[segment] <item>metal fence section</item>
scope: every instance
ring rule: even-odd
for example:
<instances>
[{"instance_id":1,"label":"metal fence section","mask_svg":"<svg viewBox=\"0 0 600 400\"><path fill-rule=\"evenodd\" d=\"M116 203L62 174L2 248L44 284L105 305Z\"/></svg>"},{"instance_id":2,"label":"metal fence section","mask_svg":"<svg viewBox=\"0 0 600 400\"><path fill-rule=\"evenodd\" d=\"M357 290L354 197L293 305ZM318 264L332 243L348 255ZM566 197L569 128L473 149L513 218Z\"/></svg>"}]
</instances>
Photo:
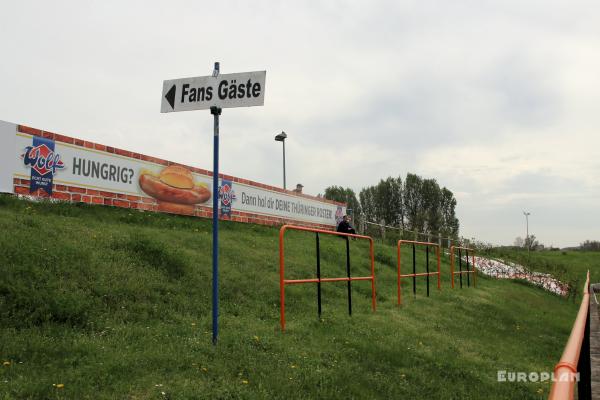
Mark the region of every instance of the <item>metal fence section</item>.
<instances>
[{"instance_id":1,"label":"metal fence section","mask_svg":"<svg viewBox=\"0 0 600 400\"><path fill-rule=\"evenodd\" d=\"M466 275L467 286L470 286L470 276L473 275L473 286L476 287L476 280L477 274L475 262L475 251L471 248L461 247L455 246L451 246L450 250L451 268L451 285L453 289L455 285L455 275L459 275L460 287L463 288L463 275ZM458 263L459 271L455 271L455 259L457 249L458 251ZM465 256L466 262L466 268L464 271L462 267L463 264L462 251L466 252ZM471 252L471 265L469 265L469 252Z\"/></svg>"},{"instance_id":2,"label":"metal fence section","mask_svg":"<svg viewBox=\"0 0 600 400\"><path fill-rule=\"evenodd\" d=\"M285 285L296 284L317 283L317 305L319 317L321 314L321 282L334 282L347 281L348 309L350 316L352 313L352 298L351 281L371 281L372 301L372 310L376 311L376 297L375 280L374 257L374 243L371 237L361 235L340 233L331 231L298 226L285 225L280 228L279 240L280 272L280 322L282 331L285 331ZM285 232L289 230L295 230L315 233L316 263L316 278L298 279L285 279L285 262L284 239ZM346 242L346 277L325 278L321 277L320 259L320 248L319 235L321 234L337 236L345 238ZM368 240L370 244L370 258L371 276L353 277L351 275L350 252L350 238Z\"/></svg>"},{"instance_id":3,"label":"metal fence section","mask_svg":"<svg viewBox=\"0 0 600 400\"><path fill-rule=\"evenodd\" d=\"M554 369L554 381L548 399L551 400L570 400L575 398L575 383L577 383L578 399L591 399L591 377L590 354L590 331L589 308L590 301L589 282L589 272L588 270L584 290L583 298L575 321L570 335L559 362Z\"/></svg>"},{"instance_id":4,"label":"metal fence section","mask_svg":"<svg viewBox=\"0 0 600 400\"><path fill-rule=\"evenodd\" d=\"M401 278L407 278L412 277L413 289L413 295L416 296L416 277L426 276L427 281L427 295L429 298L429 277L432 275L437 275L437 286L439 291L441 288L441 270L440 245L430 242L423 242L408 240L399 240L397 244L397 283L398 305L402 305L401 298ZM402 244L412 244L412 264L413 270L412 274L401 274L401 250ZM425 264L426 268L426 273L416 273L416 246L420 246L425 248L426 260ZM430 272L429 269L430 262L429 257L429 249L430 247L434 248L437 261L437 272Z\"/></svg>"},{"instance_id":5,"label":"metal fence section","mask_svg":"<svg viewBox=\"0 0 600 400\"><path fill-rule=\"evenodd\" d=\"M448 249L453 245L469 245L470 241L465 238L454 238L446 237L441 234L428 233L420 232L402 228L398 226L394 226L386 225L384 221L377 223L369 221L360 220L358 226L360 233L383 241L389 243L394 244L399 240L410 240L435 243L439 245L441 249Z\"/></svg>"}]
</instances>

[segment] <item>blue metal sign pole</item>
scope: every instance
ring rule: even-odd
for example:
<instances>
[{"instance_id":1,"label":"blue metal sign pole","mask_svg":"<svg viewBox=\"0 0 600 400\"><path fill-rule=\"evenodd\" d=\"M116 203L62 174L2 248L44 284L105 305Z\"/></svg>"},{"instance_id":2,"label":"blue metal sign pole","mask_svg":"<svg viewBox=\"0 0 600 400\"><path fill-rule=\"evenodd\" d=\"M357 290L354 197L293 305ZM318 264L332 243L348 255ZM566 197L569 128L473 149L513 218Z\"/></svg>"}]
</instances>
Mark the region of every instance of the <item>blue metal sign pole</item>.
<instances>
[{"instance_id":1,"label":"blue metal sign pole","mask_svg":"<svg viewBox=\"0 0 600 400\"><path fill-rule=\"evenodd\" d=\"M218 78L220 73L220 62L215 62L212 77L207 76L163 81L163 89L161 103L161 113L209 109L214 117L214 152L213 175L213 245L212 314L213 344L216 345L218 337L218 324L219 300L218 291L219 281L218 277L219 273L218 262L219 254L218 235L220 194L219 189L219 118L223 107L241 107L260 106L264 105L264 91L266 76L266 71L258 71L232 74L228 74L217 86L226 85L230 82L232 91L236 86L235 94L234 98L221 98L213 97L213 91L216 87L217 82L214 78ZM234 86L236 81L247 83L244 85ZM201 93L201 98L196 98L196 92ZM216 103L222 106L209 106ZM181 95L177 96L179 90Z\"/></svg>"},{"instance_id":2,"label":"blue metal sign pole","mask_svg":"<svg viewBox=\"0 0 600 400\"><path fill-rule=\"evenodd\" d=\"M213 256L212 287L213 291L212 296L212 337L213 345L216 345L218 336L218 308L219 304L218 291L219 286L218 279L218 226L219 218L218 214L219 194L219 116L222 110L221 108L214 106L210 109L214 119L214 146L213 169L213 243L212 250Z\"/></svg>"},{"instance_id":3,"label":"blue metal sign pole","mask_svg":"<svg viewBox=\"0 0 600 400\"><path fill-rule=\"evenodd\" d=\"M217 345L218 333L218 323L219 299L218 295L219 283L218 278L219 274L218 263L218 252L219 248L218 241L218 227L219 217L218 213L219 195L219 119L222 109L216 106L210 107L211 113L214 117L214 143L213 147L214 151L213 158L213 246L212 250L213 256L212 287L213 291L212 296L212 339L213 345ZM220 63L215 61L213 73L213 77L218 77L220 70Z\"/></svg>"}]
</instances>

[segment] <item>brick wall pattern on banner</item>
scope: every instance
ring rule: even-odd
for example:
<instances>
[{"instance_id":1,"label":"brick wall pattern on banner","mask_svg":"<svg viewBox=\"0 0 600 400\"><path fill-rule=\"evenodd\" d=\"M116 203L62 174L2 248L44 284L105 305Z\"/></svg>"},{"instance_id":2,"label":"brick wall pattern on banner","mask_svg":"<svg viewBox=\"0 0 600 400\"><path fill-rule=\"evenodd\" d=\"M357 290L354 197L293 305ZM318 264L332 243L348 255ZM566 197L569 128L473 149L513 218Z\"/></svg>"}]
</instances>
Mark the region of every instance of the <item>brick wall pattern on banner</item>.
<instances>
[{"instance_id":1,"label":"brick wall pattern on banner","mask_svg":"<svg viewBox=\"0 0 600 400\"><path fill-rule=\"evenodd\" d=\"M44 191L38 189L35 193L30 193L30 183L29 179L13 178L14 193L19 195L41 197L51 197L58 200L70 202L81 202L90 204L111 206L148 211L158 211L158 202L152 197L137 196L59 184L53 184L52 196L48 196ZM180 164L149 156L83 140L22 125L18 125L17 130L21 133L44 138L85 148L92 149L166 166ZM245 223L250 223L274 226L286 224L292 224L330 230L335 227L328 225L246 212L233 209L230 218L220 218ZM318 201L324 203L345 207L345 204L318 197L297 193L272 186L219 173L219 178L263 189ZM196 205L192 214L197 217L212 218L212 207ZM212 177L212 171L197 168L183 165L190 171Z\"/></svg>"}]
</instances>

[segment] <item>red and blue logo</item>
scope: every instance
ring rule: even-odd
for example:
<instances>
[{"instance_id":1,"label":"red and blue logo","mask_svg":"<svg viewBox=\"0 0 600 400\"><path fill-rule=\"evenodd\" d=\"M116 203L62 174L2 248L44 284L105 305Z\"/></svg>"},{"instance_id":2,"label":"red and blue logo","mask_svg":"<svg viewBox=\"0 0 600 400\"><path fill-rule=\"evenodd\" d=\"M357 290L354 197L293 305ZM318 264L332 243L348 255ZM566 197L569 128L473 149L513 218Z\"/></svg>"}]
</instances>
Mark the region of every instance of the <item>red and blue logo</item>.
<instances>
[{"instance_id":1,"label":"red and blue logo","mask_svg":"<svg viewBox=\"0 0 600 400\"><path fill-rule=\"evenodd\" d=\"M343 208L340 206L338 206L335 215L336 225L340 225L339 224L343 219L344 214L343 212Z\"/></svg>"},{"instance_id":2,"label":"red and blue logo","mask_svg":"<svg viewBox=\"0 0 600 400\"><path fill-rule=\"evenodd\" d=\"M30 192L35 192L39 187L51 196L52 193L53 177L57 170L65 169L65 166L60 155L55 152L55 142L51 140L34 136L32 146L26 146L24 153L20 156L23 160L24 165L31 168L30 188Z\"/></svg>"},{"instance_id":3,"label":"red and blue logo","mask_svg":"<svg viewBox=\"0 0 600 400\"><path fill-rule=\"evenodd\" d=\"M232 188L232 182L227 180L222 180L219 192L219 196L221 205L221 216L226 216L231 217L232 202L237 199L236 198L235 192Z\"/></svg>"}]
</instances>

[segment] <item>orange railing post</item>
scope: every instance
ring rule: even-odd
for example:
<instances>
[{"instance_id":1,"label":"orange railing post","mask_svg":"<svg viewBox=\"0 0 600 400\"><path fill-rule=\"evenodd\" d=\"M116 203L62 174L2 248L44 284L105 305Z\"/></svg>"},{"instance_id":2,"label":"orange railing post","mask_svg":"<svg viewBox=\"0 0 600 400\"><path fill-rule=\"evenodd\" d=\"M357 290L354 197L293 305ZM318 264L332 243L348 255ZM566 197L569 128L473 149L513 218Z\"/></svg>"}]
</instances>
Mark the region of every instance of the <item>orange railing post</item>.
<instances>
[{"instance_id":1,"label":"orange railing post","mask_svg":"<svg viewBox=\"0 0 600 400\"><path fill-rule=\"evenodd\" d=\"M279 246L280 252L279 256L280 272L280 323L283 332L285 329L285 297L284 274L284 270L285 266L284 261L284 235L286 226L284 226L280 229L279 242Z\"/></svg>"},{"instance_id":2,"label":"orange railing post","mask_svg":"<svg viewBox=\"0 0 600 400\"><path fill-rule=\"evenodd\" d=\"M341 233L332 231L311 228L299 226L287 225L281 226L279 237L279 248L280 252L279 256L280 270L280 323L282 331L285 331L285 284L292 284L314 283L329 282L334 282L347 281L345 282L371 280L372 297L371 302L372 310L376 312L376 298L375 275L374 250L374 242L371 237L362 235ZM295 280L285 279L284 235L287 230L293 230L319 233L349 238L353 238L369 240L370 244L369 248L370 254L371 276L355 277L323 278L293 279Z\"/></svg>"},{"instance_id":3,"label":"orange railing post","mask_svg":"<svg viewBox=\"0 0 600 400\"><path fill-rule=\"evenodd\" d=\"M406 277L428 276L433 275L437 275L437 279L438 281L437 285L439 291L441 288L441 265L440 248L439 244L428 242L423 242L407 240L399 240L397 246L397 285L398 305L402 305L401 298L401 278ZM415 245L433 247L436 249L437 267L437 272L419 273L401 275L401 244L411 244Z\"/></svg>"},{"instance_id":4,"label":"orange railing post","mask_svg":"<svg viewBox=\"0 0 600 400\"><path fill-rule=\"evenodd\" d=\"M441 248L439 245L437 248L437 254L438 272L438 290L441 290Z\"/></svg>"},{"instance_id":5,"label":"orange railing post","mask_svg":"<svg viewBox=\"0 0 600 400\"><path fill-rule=\"evenodd\" d=\"M454 288L454 246L451 246L450 249L451 268L451 286L453 290Z\"/></svg>"},{"instance_id":6,"label":"orange railing post","mask_svg":"<svg viewBox=\"0 0 600 400\"><path fill-rule=\"evenodd\" d=\"M570 335L561 357L554 369L554 381L548 399L551 400L569 400L574 399L575 385L579 378L578 372L579 359L587 329L590 294L589 291L589 272L588 270L584 289L584 293L582 301ZM590 359L581 361L589 363Z\"/></svg>"}]
</instances>

